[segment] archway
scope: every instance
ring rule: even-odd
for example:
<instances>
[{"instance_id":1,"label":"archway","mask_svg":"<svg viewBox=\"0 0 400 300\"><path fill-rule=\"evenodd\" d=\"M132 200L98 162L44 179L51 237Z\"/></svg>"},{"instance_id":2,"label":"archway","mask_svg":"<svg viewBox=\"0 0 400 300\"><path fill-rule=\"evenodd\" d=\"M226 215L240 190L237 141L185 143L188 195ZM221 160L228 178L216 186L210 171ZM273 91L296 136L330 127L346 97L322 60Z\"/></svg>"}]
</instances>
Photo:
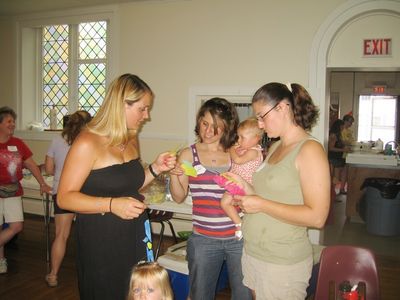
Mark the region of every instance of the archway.
<instances>
[{"instance_id":1,"label":"archway","mask_svg":"<svg viewBox=\"0 0 400 300\"><path fill-rule=\"evenodd\" d=\"M351 22L368 14L383 12L395 14L400 16L400 2L396 1L357 0L352 0L343 4L331 13L320 27L313 39L310 53L309 74L309 78L308 89L319 108L321 113L319 126L313 130L313 134L327 146L328 135L329 111L328 107L329 101L329 94L327 88L327 58L333 42L336 36L342 29L345 26ZM310 229L309 236L312 243L318 244L322 242L322 238L319 230Z\"/></svg>"},{"instance_id":2,"label":"archway","mask_svg":"<svg viewBox=\"0 0 400 300\"><path fill-rule=\"evenodd\" d=\"M314 37L310 53L309 76L309 84L308 89L324 114L320 116L320 125L314 130L313 134L326 143L327 139L328 125L328 117L327 100L329 100L329 96L327 93L327 58L333 40L343 27L354 20L361 17L374 12L388 12L400 15L400 2L396 1L357 0L353 0L345 3L332 12L320 27L318 31Z\"/></svg>"}]
</instances>

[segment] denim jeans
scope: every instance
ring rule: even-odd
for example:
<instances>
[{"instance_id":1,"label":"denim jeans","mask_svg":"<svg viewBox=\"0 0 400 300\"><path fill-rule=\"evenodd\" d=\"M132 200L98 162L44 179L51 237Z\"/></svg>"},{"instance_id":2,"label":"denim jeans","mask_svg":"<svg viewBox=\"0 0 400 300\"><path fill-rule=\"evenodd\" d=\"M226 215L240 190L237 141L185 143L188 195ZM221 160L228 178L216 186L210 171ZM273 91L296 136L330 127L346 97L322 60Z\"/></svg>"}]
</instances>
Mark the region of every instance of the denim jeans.
<instances>
[{"instance_id":1,"label":"denim jeans","mask_svg":"<svg viewBox=\"0 0 400 300\"><path fill-rule=\"evenodd\" d=\"M251 291L242 284L243 278L241 264L241 260L243 245L243 240L237 241L236 239L222 240L210 238L193 233L189 238L187 246L187 255L189 272L190 294L191 300L211 300L215 299L216 289L218 279L224 260L226 260L230 287L233 300L252 300Z\"/></svg>"}]
</instances>

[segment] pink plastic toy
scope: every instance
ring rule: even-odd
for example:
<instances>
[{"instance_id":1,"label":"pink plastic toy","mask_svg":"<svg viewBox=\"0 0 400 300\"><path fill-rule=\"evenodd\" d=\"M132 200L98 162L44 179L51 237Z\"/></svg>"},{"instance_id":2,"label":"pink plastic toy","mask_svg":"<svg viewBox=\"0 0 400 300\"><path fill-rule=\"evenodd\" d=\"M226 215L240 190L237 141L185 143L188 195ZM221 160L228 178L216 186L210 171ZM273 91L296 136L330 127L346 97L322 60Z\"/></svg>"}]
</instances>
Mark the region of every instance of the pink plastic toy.
<instances>
[{"instance_id":1,"label":"pink plastic toy","mask_svg":"<svg viewBox=\"0 0 400 300\"><path fill-rule=\"evenodd\" d=\"M235 195L245 195L245 193L243 189L238 185L234 179L226 175L222 174L220 175L215 175L213 178L213 179L218 185L227 190L230 194Z\"/></svg>"}]
</instances>

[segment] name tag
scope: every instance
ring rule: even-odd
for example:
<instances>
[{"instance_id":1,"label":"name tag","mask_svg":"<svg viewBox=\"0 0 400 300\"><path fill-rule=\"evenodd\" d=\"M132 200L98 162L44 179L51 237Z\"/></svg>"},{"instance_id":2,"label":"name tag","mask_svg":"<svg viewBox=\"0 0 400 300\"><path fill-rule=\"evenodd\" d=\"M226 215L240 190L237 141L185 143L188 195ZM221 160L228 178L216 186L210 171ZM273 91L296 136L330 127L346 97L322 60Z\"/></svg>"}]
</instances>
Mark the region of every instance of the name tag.
<instances>
[{"instance_id":1,"label":"name tag","mask_svg":"<svg viewBox=\"0 0 400 300\"><path fill-rule=\"evenodd\" d=\"M197 165L194 167L198 175L204 174L206 172L206 168L201 165Z\"/></svg>"},{"instance_id":2,"label":"name tag","mask_svg":"<svg viewBox=\"0 0 400 300\"><path fill-rule=\"evenodd\" d=\"M7 146L8 151L13 152L17 152L18 151L17 146Z\"/></svg>"}]
</instances>

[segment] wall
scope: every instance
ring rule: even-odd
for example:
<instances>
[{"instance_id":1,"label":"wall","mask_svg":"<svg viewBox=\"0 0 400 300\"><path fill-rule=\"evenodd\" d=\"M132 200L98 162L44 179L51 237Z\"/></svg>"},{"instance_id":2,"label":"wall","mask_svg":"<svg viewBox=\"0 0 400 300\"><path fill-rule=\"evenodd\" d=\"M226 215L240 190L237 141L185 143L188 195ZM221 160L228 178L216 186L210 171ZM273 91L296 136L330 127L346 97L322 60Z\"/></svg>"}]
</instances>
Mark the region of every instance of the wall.
<instances>
[{"instance_id":1,"label":"wall","mask_svg":"<svg viewBox=\"0 0 400 300\"><path fill-rule=\"evenodd\" d=\"M345 67L348 68L357 68L374 67L394 69L395 67L400 68L400 41L398 38L398 28L400 28L400 19L399 15L395 15L385 11L377 11L359 17L342 28L333 41L328 57L327 65L331 68ZM392 38L392 53L390 56L375 57L363 57L363 39L370 39L372 38Z\"/></svg>"},{"instance_id":2,"label":"wall","mask_svg":"<svg viewBox=\"0 0 400 300\"><path fill-rule=\"evenodd\" d=\"M188 109L188 95L190 87L203 86L259 86L269 81L297 82L307 85L307 67L310 44L314 33L323 19L335 5L331 2L327 4L318 4L316 8L320 13L316 14L305 7L309 4L315 4L315 0L304 3L261 1L252 1L250 6L247 1L181 1L158 4L124 5L121 11L121 37L129 36L133 37L128 39L121 38L121 72L136 72L148 81L157 94L156 100L152 113L152 121L145 126L142 137L142 144L147 160L156 154L152 145L158 139L147 140L148 135L170 136L179 143L187 137L188 132L186 116ZM303 34L299 35L293 32L293 24ZM308 22L297 22L299 14ZM129 20L129 24L124 24L122 20ZM161 149L166 141L160 141Z\"/></svg>"},{"instance_id":3,"label":"wall","mask_svg":"<svg viewBox=\"0 0 400 300\"><path fill-rule=\"evenodd\" d=\"M0 70L0 100L1 106L6 105L11 107L16 108L14 88L15 80L15 71L16 71L14 62L15 60L14 50L13 46L14 42L13 27L12 19L8 18L0 18L0 39L1 43L0 50L0 63L1 67Z\"/></svg>"},{"instance_id":4,"label":"wall","mask_svg":"<svg viewBox=\"0 0 400 300\"><path fill-rule=\"evenodd\" d=\"M142 157L150 162L159 151L168 149L187 140L189 130L187 118L190 88L202 86L219 87L223 86L236 87L250 86L257 87L269 81L296 82L308 86L309 69L311 43L318 29L331 13L341 5L367 1L331 1L327 3L313 0L299 2L287 1L267 1L261 0L249 2L243 0L231 1L194 0L190 1L175 1L139 3L126 3L119 6L120 44L114 46L117 51L119 73L130 72L138 74L147 81L156 93L155 105L151 113L151 121L146 124L141 135ZM361 39L365 37L388 35L394 37L396 28L400 28L399 19L387 13L375 13L358 18L344 26L335 37L326 63L331 67L378 65L394 67L399 66L399 41L393 40L393 54L392 58L366 60L360 57ZM10 20L3 18L0 22L0 31L2 42L0 61L2 65L0 72L0 99L15 99L15 93L11 88L16 84L15 71L16 66L13 61L14 29ZM45 146L41 145L33 151L43 158ZM15 108L17 104L10 101L9 105ZM317 104L326 99L314 99ZM27 142L35 148L37 143Z\"/></svg>"},{"instance_id":5,"label":"wall","mask_svg":"<svg viewBox=\"0 0 400 300\"><path fill-rule=\"evenodd\" d=\"M186 141L188 134L187 121L189 91L191 87L206 86L251 86L258 87L269 81L297 82L307 86L310 45L315 33L322 22L343 0L324 2L313 0L299 2L291 1L270 1L218 0L192 0L121 4L119 12L120 18L120 44L116 45L119 69L119 73L130 72L138 74L149 83L156 94L155 104L151 114L151 121L146 124L142 133L142 153L145 160L152 160L156 153ZM3 91L0 87L0 98ZM2 69L0 74L7 71Z\"/></svg>"}]
</instances>

